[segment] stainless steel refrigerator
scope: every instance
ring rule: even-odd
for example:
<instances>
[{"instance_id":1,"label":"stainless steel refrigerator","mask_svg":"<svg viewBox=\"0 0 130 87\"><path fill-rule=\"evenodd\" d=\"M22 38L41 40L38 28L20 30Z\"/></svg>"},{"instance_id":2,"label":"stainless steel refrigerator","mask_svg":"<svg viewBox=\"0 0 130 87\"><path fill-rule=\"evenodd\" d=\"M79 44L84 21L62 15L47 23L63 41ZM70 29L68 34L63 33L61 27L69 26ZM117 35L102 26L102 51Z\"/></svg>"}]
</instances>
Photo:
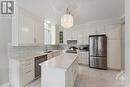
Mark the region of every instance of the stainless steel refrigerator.
<instances>
[{"instance_id":1,"label":"stainless steel refrigerator","mask_svg":"<svg viewBox=\"0 0 130 87\"><path fill-rule=\"evenodd\" d=\"M102 69L107 69L107 36L105 35L90 35L89 38L89 67L93 68Z\"/></svg>"}]
</instances>

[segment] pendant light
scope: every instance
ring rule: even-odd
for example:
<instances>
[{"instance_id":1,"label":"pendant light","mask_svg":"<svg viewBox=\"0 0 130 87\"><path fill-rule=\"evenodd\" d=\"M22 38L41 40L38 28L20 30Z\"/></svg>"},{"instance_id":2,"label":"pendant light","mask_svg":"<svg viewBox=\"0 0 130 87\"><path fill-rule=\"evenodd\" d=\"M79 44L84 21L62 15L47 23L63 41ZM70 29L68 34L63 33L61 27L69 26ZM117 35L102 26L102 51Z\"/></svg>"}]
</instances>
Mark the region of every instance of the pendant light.
<instances>
[{"instance_id":1,"label":"pendant light","mask_svg":"<svg viewBox=\"0 0 130 87\"><path fill-rule=\"evenodd\" d=\"M66 12L66 14L61 17L61 25L65 28L69 28L73 26L73 17L70 13L69 9L67 7Z\"/></svg>"}]
</instances>

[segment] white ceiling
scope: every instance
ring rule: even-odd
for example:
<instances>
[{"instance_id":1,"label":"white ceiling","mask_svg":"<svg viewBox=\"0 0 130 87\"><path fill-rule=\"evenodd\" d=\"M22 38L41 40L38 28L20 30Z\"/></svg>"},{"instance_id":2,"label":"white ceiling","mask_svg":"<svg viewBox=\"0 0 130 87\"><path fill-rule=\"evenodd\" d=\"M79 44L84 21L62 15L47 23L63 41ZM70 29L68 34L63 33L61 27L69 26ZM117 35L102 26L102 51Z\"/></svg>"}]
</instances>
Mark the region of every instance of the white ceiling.
<instances>
[{"instance_id":1,"label":"white ceiling","mask_svg":"<svg viewBox=\"0 0 130 87\"><path fill-rule=\"evenodd\" d=\"M82 24L90 21L101 20L108 19L117 18L121 17L124 13L124 0L18 0L21 7L25 8L36 14L45 18L49 18L53 20L57 23L60 23L60 17L65 14L66 8L69 8L71 12L74 17L74 23L77 24Z\"/></svg>"}]
</instances>

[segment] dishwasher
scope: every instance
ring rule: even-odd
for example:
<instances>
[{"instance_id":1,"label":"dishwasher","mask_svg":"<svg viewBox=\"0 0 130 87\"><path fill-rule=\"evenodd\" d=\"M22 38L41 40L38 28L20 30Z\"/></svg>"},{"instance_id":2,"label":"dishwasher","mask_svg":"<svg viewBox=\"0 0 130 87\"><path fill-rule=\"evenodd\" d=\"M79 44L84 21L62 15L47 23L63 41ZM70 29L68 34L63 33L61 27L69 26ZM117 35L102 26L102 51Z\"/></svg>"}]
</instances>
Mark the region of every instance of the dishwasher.
<instances>
[{"instance_id":1,"label":"dishwasher","mask_svg":"<svg viewBox=\"0 0 130 87\"><path fill-rule=\"evenodd\" d=\"M45 61L47 61L47 55L43 55L41 56L35 57L35 78L39 78L41 75L41 66L39 64Z\"/></svg>"}]
</instances>

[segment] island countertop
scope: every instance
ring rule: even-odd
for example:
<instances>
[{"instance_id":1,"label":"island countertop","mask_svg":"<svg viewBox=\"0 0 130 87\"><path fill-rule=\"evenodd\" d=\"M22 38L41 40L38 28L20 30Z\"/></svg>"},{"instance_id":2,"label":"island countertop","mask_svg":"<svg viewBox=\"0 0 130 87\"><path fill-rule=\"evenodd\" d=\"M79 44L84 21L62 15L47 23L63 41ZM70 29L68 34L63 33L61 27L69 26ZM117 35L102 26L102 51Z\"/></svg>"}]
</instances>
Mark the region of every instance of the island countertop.
<instances>
[{"instance_id":1,"label":"island countertop","mask_svg":"<svg viewBox=\"0 0 130 87\"><path fill-rule=\"evenodd\" d=\"M39 65L46 67L52 68L56 68L65 69L65 70L69 68L69 65L70 67L72 63L76 60L77 56L77 54L66 53L64 54L63 54L59 56L53 58L47 61L40 64Z\"/></svg>"}]
</instances>

